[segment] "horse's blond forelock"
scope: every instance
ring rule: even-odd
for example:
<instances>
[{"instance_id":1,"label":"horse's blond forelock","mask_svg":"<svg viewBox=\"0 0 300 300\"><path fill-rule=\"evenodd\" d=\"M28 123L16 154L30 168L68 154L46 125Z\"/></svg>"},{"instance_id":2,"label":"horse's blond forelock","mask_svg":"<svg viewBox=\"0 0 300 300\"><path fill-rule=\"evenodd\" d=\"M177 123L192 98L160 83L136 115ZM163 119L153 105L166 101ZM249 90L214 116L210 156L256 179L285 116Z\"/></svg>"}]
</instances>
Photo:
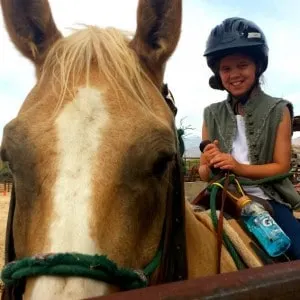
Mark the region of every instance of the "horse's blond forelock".
<instances>
[{"instance_id":1,"label":"horse's blond forelock","mask_svg":"<svg viewBox=\"0 0 300 300\"><path fill-rule=\"evenodd\" d=\"M66 94L73 93L76 86L80 80L85 77L86 84L89 84L89 78L90 70L92 65L97 65L99 70L99 74L104 77L106 82L113 86L115 92L125 100L129 93L135 98L139 99L143 104L148 106L146 100L147 96L144 87L145 80L153 86L154 86L142 67L136 54L129 46L130 38L130 33L113 28L108 28L102 29L95 26L87 26L83 29L77 30L71 35L57 41L50 50L44 62L41 74L41 82L50 76L52 79L52 87L55 93L58 94L57 111L61 106Z\"/></svg>"}]
</instances>

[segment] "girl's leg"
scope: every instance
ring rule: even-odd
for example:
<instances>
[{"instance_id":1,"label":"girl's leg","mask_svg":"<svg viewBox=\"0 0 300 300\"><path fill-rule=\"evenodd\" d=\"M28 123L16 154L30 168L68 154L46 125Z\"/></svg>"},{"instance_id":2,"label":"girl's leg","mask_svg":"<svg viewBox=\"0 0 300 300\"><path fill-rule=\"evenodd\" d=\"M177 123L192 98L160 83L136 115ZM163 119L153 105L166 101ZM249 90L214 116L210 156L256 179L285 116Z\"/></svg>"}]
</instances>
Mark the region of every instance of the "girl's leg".
<instances>
[{"instance_id":1,"label":"girl's leg","mask_svg":"<svg viewBox=\"0 0 300 300\"><path fill-rule=\"evenodd\" d=\"M288 207L273 200L269 202L271 204L274 211L274 219L291 240L291 245L288 251L287 250L287 254L290 258L295 260L300 259L300 223L293 215L293 213Z\"/></svg>"}]
</instances>

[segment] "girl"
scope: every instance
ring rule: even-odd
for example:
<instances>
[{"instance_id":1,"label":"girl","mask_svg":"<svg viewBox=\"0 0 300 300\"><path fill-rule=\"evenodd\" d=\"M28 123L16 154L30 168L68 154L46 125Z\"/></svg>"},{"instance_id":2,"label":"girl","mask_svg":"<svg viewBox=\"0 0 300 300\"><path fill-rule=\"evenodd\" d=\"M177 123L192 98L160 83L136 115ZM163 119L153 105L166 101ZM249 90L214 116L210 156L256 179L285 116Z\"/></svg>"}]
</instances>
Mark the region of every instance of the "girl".
<instances>
[{"instance_id":1,"label":"girl","mask_svg":"<svg viewBox=\"0 0 300 300\"><path fill-rule=\"evenodd\" d=\"M210 86L215 89L225 90L229 93L227 99L221 102L213 104L205 108L202 132L202 140L210 140L214 142L205 147L204 152L200 159L199 173L202 180L209 181L211 168L216 168L229 170L239 176L254 179L260 179L286 173L290 170L293 108L291 103L283 99L271 97L263 92L260 86L260 79L268 64L268 48L265 36L259 27L251 21L240 18L228 18L212 30L208 39L205 54L208 65L214 74L209 81ZM292 210L300 208L300 197L289 179L260 186L244 186L245 191L250 195L269 201L273 209L274 219L290 238L293 243L287 253L292 259L300 259L300 223L294 218Z\"/></svg>"}]
</instances>

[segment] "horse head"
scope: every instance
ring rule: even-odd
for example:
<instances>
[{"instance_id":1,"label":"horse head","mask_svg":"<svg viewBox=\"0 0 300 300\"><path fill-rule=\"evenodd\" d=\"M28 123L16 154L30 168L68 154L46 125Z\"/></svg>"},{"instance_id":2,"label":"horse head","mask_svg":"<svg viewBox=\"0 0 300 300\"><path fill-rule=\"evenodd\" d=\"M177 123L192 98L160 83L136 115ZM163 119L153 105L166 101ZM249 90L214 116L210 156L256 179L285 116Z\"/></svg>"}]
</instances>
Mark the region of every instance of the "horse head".
<instances>
[{"instance_id":1,"label":"horse head","mask_svg":"<svg viewBox=\"0 0 300 300\"><path fill-rule=\"evenodd\" d=\"M182 5L180 0L139 0L137 12L137 29L132 36L114 28L103 29L93 26L87 26L66 37L62 36L55 23L47 0L1 0L2 10L7 30L17 49L34 64L36 72L36 83L25 100L17 116L5 126L1 150L2 159L9 163L14 182L12 222L7 241L9 253L6 261L29 259L32 264L37 260L39 264L57 262L52 268L65 266L67 259L81 260L98 258L104 260L104 266L88 263L88 269L107 271L107 264L118 266L119 273L123 270L142 270L156 259L161 258L161 263L149 276L150 282L155 283L176 279L174 274L185 277L177 272L181 263L170 250L183 231L183 199L179 177L178 146L172 102L165 100L162 94L164 72L167 61L174 51L180 36ZM72 273L63 277L55 273L29 274L23 281L24 299L68 299L89 297L111 293L120 290L119 281L111 274L106 274L107 280L96 277Z\"/></svg>"}]
</instances>

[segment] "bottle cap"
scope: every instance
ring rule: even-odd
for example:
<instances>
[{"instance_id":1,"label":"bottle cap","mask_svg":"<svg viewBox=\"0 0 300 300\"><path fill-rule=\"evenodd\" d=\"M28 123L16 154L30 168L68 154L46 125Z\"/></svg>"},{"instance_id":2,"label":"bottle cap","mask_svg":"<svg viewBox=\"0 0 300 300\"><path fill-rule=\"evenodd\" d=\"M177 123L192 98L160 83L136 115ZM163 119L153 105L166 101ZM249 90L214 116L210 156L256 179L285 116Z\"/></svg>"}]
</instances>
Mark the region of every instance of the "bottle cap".
<instances>
[{"instance_id":1,"label":"bottle cap","mask_svg":"<svg viewBox=\"0 0 300 300\"><path fill-rule=\"evenodd\" d=\"M253 201L247 196L245 195L241 197L237 200L237 206L238 204L239 208L242 208L249 203Z\"/></svg>"}]
</instances>

